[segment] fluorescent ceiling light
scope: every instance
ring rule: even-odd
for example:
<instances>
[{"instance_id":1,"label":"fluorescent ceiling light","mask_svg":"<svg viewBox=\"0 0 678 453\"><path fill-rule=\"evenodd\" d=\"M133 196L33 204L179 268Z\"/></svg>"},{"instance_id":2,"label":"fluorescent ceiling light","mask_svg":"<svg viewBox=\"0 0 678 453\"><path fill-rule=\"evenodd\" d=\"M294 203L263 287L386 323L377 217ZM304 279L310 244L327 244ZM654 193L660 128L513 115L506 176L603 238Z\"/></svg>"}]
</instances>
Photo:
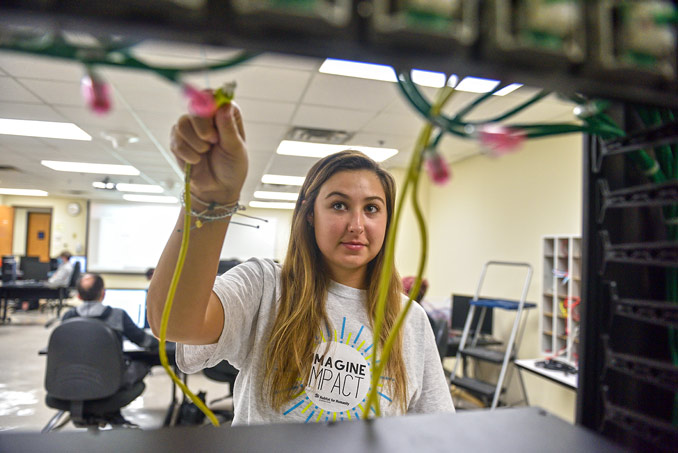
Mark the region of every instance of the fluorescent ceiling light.
<instances>
[{"instance_id":1,"label":"fluorescent ceiling light","mask_svg":"<svg viewBox=\"0 0 678 453\"><path fill-rule=\"evenodd\" d=\"M302 186L306 177L292 176L282 175L264 174L261 180L263 184L268 184L285 185Z\"/></svg>"},{"instance_id":2,"label":"fluorescent ceiling light","mask_svg":"<svg viewBox=\"0 0 678 453\"><path fill-rule=\"evenodd\" d=\"M23 136L47 138L68 139L86 141L91 141L92 137L73 123L10 119L6 119L0 118L0 134Z\"/></svg>"},{"instance_id":3,"label":"fluorescent ceiling light","mask_svg":"<svg viewBox=\"0 0 678 453\"><path fill-rule=\"evenodd\" d=\"M330 59L329 58L324 61L319 70L321 73L359 78L391 82L397 82L397 77L395 71L391 66L345 60ZM413 81L418 85L438 88L444 86L446 77L444 73L414 69L411 74Z\"/></svg>"},{"instance_id":4,"label":"fluorescent ceiling light","mask_svg":"<svg viewBox=\"0 0 678 453\"><path fill-rule=\"evenodd\" d=\"M327 58L318 71L322 73L391 82L397 82L397 75L391 66L352 61ZM474 77L465 77L459 84L457 75L451 75L447 81L444 73L414 69L411 72L412 81L417 85L438 88L442 87L446 84L461 91L477 93L484 93L492 91L501 81ZM502 97L519 88L522 84L513 83L493 94Z\"/></svg>"},{"instance_id":5,"label":"fluorescent ceiling light","mask_svg":"<svg viewBox=\"0 0 678 453\"><path fill-rule=\"evenodd\" d=\"M377 162L383 161L393 156L398 153L398 149L345 145L325 144L283 140L278 147L276 153L283 155L289 155L306 157L321 158L326 156L343 150L350 149L357 150L362 152Z\"/></svg>"},{"instance_id":6,"label":"fluorescent ceiling light","mask_svg":"<svg viewBox=\"0 0 678 453\"><path fill-rule=\"evenodd\" d=\"M92 184L93 187L98 189L102 189L111 190L115 189L115 183L108 181L109 182L101 181L94 181Z\"/></svg>"},{"instance_id":7,"label":"fluorescent ceiling light","mask_svg":"<svg viewBox=\"0 0 678 453\"><path fill-rule=\"evenodd\" d=\"M116 175L128 175L135 176L140 174L139 170L132 166L128 165L100 164L77 162L56 161L42 160L41 164L54 170L70 172L89 173Z\"/></svg>"},{"instance_id":8,"label":"fluorescent ceiling light","mask_svg":"<svg viewBox=\"0 0 678 453\"><path fill-rule=\"evenodd\" d=\"M250 201L248 206L255 208L280 209L295 209L295 203L289 202L272 202L254 201Z\"/></svg>"},{"instance_id":9,"label":"fluorescent ceiling light","mask_svg":"<svg viewBox=\"0 0 678 453\"><path fill-rule=\"evenodd\" d=\"M164 193L164 188L158 185L146 184L135 184L123 183L119 183L114 186L118 191L127 192L152 193Z\"/></svg>"},{"instance_id":10,"label":"fluorescent ceiling light","mask_svg":"<svg viewBox=\"0 0 678 453\"><path fill-rule=\"evenodd\" d=\"M420 70L414 69L416 70L412 70L411 75L412 81L417 85L430 87L439 88L443 87L446 83L446 75L443 73L428 71Z\"/></svg>"},{"instance_id":11,"label":"fluorescent ceiling light","mask_svg":"<svg viewBox=\"0 0 678 453\"><path fill-rule=\"evenodd\" d=\"M296 201L299 198L297 193L284 192L262 191L254 191L254 197L256 198L276 200Z\"/></svg>"},{"instance_id":12,"label":"fluorescent ceiling light","mask_svg":"<svg viewBox=\"0 0 678 453\"><path fill-rule=\"evenodd\" d=\"M33 196L47 196L48 192L42 190L28 189L0 188L0 195L10 195Z\"/></svg>"},{"instance_id":13,"label":"fluorescent ceiling light","mask_svg":"<svg viewBox=\"0 0 678 453\"><path fill-rule=\"evenodd\" d=\"M493 95L498 96L504 96L514 91L523 86L523 84L518 83L514 83L509 85L508 85L494 93L493 94Z\"/></svg>"},{"instance_id":14,"label":"fluorescent ceiling light","mask_svg":"<svg viewBox=\"0 0 678 453\"><path fill-rule=\"evenodd\" d=\"M397 82L395 71L391 66L352 61L344 60L340 60L328 58L323 63L319 69L321 73L383 81L393 82Z\"/></svg>"},{"instance_id":15,"label":"fluorescent ceiling light","mask_svg":"<svg viewBox=\"0 0 678 453\"><path fill-rule=\"evenodd\" d=\"M473 77L469 77L463 78L456 87L456 90L468 92L479 93L485 93L489 92L499 85L500 81L496 80Z\"/></svg>"},{"instance_id":16,"label":"fluorescent ceiling light","mask_svg":"<svg viewBox=\"0 0 678 453\"><path fill-rule=\"evenodd\" d=\"M178 198L171 196L158 196L150 195L128 194L124 194L122 199L129 201L141 202L154 203L166 203L170 204L174 203L178 203Z\"/></svg>"}]
</instances>

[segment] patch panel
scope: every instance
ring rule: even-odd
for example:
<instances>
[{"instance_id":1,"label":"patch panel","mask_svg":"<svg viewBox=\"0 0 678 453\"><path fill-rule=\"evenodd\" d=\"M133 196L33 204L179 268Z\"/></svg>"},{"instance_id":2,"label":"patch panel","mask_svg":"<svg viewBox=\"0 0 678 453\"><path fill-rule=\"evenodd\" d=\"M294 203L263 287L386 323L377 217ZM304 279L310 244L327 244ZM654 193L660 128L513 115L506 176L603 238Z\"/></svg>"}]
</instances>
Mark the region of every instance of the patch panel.
<instances>
[{"instance_id":1,"label":"patch panel","mask_svg":"<svg viewBox=\"0 0 678 453\"><path fill-rule=\"evenodd\" d=\"M566 66L583 62L586 57L586 39L585 2L581 0L494 0L490 16L491 20L488 47L493 57L505 60L520 60L532 65Z\"/></svg>"},{"instance_id":2,"label":"patch panel","mask_svg":"<svg viewBox=\"0 0 678 453\"><path fill-rule=\"evenodd\" d=\"M233 11L244 19L246 27L251 29L282 30L286 32L301 33L307 32L316 35L329 35L345 29L350 25L353 15L353 7L352 0L234 0L230 2Z\"/></svg>"},{"instance_id":3,"label":"patch panel","mask_svg":"<svg viewBox=\"0 0 678 453\"><path fill-rule=\"evenodd\" d=\"M479 37L479 0L374 0L371 24L373 43L415 47L436 48L445 53L451 53L456 50L473 45Z\"/></svg>"},{"instance_id":4,"label":"patch panel","mask_svg":"<svg viewBox=\"0 0 678 453\"><path fill-rule=\"evenodd\" d=\"M594 28L597 32L596 46L594 54L603 69L628 73L629 71L654 75L669 80L675 80L678 73L678 40L675 22L675 18L678 13L678 7L673 1L621 0L602 0L597 3ZM662 19L674 17L674 22Z\"/></svg>"},{"instance_id":5,"label":"patch panel","mask_svg":"<svg viewBox=\"0 0 678 453\"><path fill-rule=\"evenodd\" d=\"M59 27L97 33L103 30L134 32L146 36L244 48L255 51L283 52L323 58L328 57L456 73L530 84L565 93L579 92L587 95L674 108L678 105L678 66L676 28L678 0L231 0L157 0L141 7L133 0L118 0L113 9L88 0L70 0L66 2L47 2L36 0L5 0L0 3L0 26L20 23L40 27L58 17Z\"/></svg>"}]
</instances>

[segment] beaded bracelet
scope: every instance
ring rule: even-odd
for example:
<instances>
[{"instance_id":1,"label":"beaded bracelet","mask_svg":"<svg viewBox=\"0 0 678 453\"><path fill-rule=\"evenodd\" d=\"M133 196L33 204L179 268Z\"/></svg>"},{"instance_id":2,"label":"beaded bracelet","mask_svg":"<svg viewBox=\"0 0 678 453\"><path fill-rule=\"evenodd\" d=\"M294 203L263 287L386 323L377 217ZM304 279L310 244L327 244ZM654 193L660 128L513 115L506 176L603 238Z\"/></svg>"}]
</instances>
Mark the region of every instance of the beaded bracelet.
<instances>
[{"instance_id":1,"label":"beaded bracelet","mask_svg":"<svg viewBox=\"0 0 678 453\"><path fill-rule=\"evenodd\" d=\"M201 211L197 211L192 208L187 214L196 218L195 227L200 228L204 224L213 221L223 220L234 215L237 211L246 209L245 207L237 202L230 205L219 205L215 202L204 202L191 194L191 200L207 207ZM185 191L181 197L181 204L185 209Z\"/></svg>"}]
</instances>

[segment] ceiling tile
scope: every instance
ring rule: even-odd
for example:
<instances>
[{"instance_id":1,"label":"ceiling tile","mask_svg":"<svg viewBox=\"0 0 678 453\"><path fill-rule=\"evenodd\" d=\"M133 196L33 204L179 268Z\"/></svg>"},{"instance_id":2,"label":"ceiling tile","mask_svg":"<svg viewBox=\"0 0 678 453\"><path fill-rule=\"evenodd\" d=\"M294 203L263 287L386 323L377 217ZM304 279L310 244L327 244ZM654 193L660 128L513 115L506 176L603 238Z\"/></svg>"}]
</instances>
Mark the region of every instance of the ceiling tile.
<instances>
[{"instance_id":1,"label":"ceiling tile","mask_svg":"<svg viewBox=\"0 0 678 453\"><path fill-rule=\"evenodd\" d=\"M305 176L310 169L319 159L293 156L275 155L272 158L268 167L265 171L268 173L274 174L294 176Z\"/></svg>"},{"instance_id":2,"label":"ceiling tile","mask_svg":"<svg viewBox=\"0 0 678 453\"><path fill-rule=\"evenodd\" d=\"M236 101L240 108L246 122L248 118L256 118L256 121L274 124L289 124L297 104L290 102L270 102L240 97Z\"/></svg>"},{"instance_id":3,"label":"ceiling tile","mask_svg":"<svg viewBox=\"0 0 678 453\"><path fill-rule=\"evenodd\" d=\"M0 102L0 117L5 118L44 121L53 121L62 122L68 120L63 115L59 114L57 110L48 105Z\"/></svg>"},{"instance_id":4,"label":"ceiling tile","mask_svg":"<svg viewBox=\"0 0 678 453\"><path fill-rule=\"evenodd\" d=\"M350 142L355 145L360 146L372 146L399 149L400 152L406 151L413 145L416 139L416 136L400 135L393 135L382 133L375 133L361 132L356 134Z\"/></svg>"},{"instance_id":5,"label":"ceiling tile","mask_svg":"<svg viewBox=\"0 0 678 453\"><path fill-rule=\"evenodd\" d=\"M245 130L247 138L247 144L248 150L255 151L264 151L274 153L283 138L289 129L285 126L275 125L261 123L249 122L245 121Z\"/></svg>"},{"instance_id":6,"label":"ceiling tile","mask_svg":"<svg viewBox=\"0 0 678 453\"><path fill-rule=\"evenodd\" d=\"M30 79L21 79L21 83L47 103L51 104L79 106L84 102L80 92L80 85L78 80L72 82L54 81Z\"/></svg>"},{"instance_id":7,"label":"ceiling tile","mask_svg":"<svg viewBox=\"0 0 678 453\"><path fill-rule=\"evenodd\" d=\"M91 111L83 105L77 106L55 106L55 110L62 114L67 119L78 124L94 126L104 130L127 132L133 133L139 135L141 132L137 122L124 108L116 108L104 115L98 115Z\"/></svg>"},{"instance_id":8,"label":"ceiling tile","mask_svg":"<svg viewBox=\"0 0 678 453\"><path fill-rule=\"evenodd\" d=\"M65 81L74 82L78 83L84 72L84 68L82 64L64 59L59 59L47 57L42 57L12 52L0 52L0 66L6 73L16 77L24 77L34 79Z\"/></svg>"},{"instance_id":9,"label":"ceiling tile","mask_svg":"<svg viewBox=\"0 0 678 453\"><path fill-rule=\"evenodd\" d=\"M352 132L360 129L370 120L374 117L374 113L365 111L344 109L340 108L323 107L307 105L301 105L294 116L293 123L296 126L347 131Z\"/></svg>"},{"instance_id":10,"label":"ceiling tile","mask_svg":"<svg viewBox=\"0 0 678 453\"><path fill-rule=\"evenodd\" d=\"M402 135L416 136L424 123L422 119L411 114L407 115L386 113L381 113L364 126L363 131L364 132L392 134L396 132Z\"/></svg>"},{"instance_id":11,"label":"ceiling tile","mask_svg":"<svg viewBox=\"0 0 678 453\"><path fill-rule=\"evenodd\" d=\"M303 99L303 103L376 112L382 110L390 104L398 94L394 83L323 74L316 74L311 83Z\"/></svg>"},{"instance_id":12,"label":"ceiling tile","mask_svg":"<svg viewBox=\"0 0 678 453\"><path fill-rule=\"evenodd\" d=\"M0 77L0 101L16 102L21 103L41 103L41 99L37 97L27 89L12 78L8 77Z\"/></svg>"},{"instance_id":13,"label":"ceiling tile","mask_svg":"<svg viewBox=\"0 0 678 453\"><path fill-rule=\"evenodd\" d=\"M31 137L20 136L10 135L0 135L0 145L10 148L14 150L19 150L24 147L41 146L40 139Z\"/></svg>"}]
</instances>

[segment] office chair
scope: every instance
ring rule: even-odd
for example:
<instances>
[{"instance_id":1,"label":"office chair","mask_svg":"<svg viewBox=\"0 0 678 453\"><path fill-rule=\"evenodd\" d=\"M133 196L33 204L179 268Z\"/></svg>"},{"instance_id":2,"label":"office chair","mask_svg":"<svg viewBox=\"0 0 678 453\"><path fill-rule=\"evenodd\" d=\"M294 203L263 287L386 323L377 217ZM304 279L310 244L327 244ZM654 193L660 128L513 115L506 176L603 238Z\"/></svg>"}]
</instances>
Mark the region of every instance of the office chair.
<instances>
[{"instance_id":1,"label":"office chair","mask_svg":"<svg viewBox=\"0 0 678 453\"><path fill-rule=\"evenodd\" d=\"M220 382L228 382L230 394L225 395L225 396L211 401L210 405L225 399L229 396L233 396L233 392L235 381L239 371L235 368L227 361L223 360L213 367L204 369L203 374L210 379ZM223 410L219 410L214 413L216 413L224 417L227 421L233 419L233 412ZM235 411L235 400L234 403L233 401Z\"/></svg>"},{"instance_id":2,"label":"office chair","mask_svg":"<svg viewBox=\"0 0 678 453\"><path fill-rule=\"evenodd\" d=\"M141 381L133 384L123 385L123 377L126 367L119 338L111 328L99 320L84 318L74 318L66 321L54 329L49 339L45 379L46 405L59 411L41 431L48 432L61 427L67 423L68 419L57 425L64 414L68 413L75 426L94 430L109 423L115 426L126 423L119 415L119 410L131 402L143 392L145 385Z\"/></svg>"}]
</instances>

